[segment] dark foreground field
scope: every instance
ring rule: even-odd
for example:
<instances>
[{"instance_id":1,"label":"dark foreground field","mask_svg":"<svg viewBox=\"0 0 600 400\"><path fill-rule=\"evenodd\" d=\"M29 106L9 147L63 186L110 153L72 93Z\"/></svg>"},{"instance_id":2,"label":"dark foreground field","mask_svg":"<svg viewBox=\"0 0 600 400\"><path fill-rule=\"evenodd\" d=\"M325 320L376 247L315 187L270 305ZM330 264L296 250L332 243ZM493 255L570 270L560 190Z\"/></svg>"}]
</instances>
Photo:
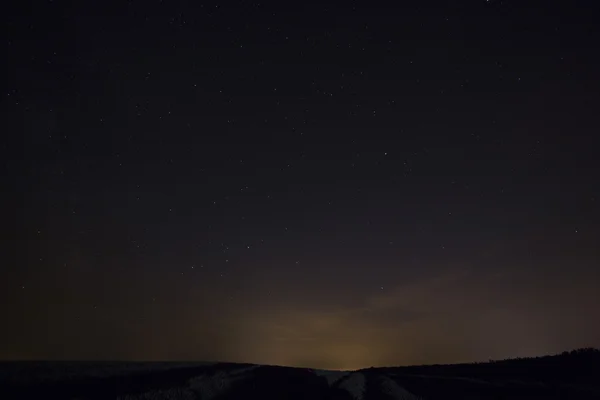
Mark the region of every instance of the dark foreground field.
<instances>
[{"instance_id":1,"label":"dark foreground field","mask_svg":"<svg viewBox=\"0 0 600 400\"><path fill-rule=\"evenodd\" d=\"M361 399L365 400L392 399L600 399L600 353L595 350L583 350L555 356L474 364L443 365L363 369L356 371L329 371L246 364L214 363L139 363L81 362L12 362L0 363L0 399L131 399L212 399L216 400L249 399L267 400L272 399Z\"/></svg>"}]
</instances>

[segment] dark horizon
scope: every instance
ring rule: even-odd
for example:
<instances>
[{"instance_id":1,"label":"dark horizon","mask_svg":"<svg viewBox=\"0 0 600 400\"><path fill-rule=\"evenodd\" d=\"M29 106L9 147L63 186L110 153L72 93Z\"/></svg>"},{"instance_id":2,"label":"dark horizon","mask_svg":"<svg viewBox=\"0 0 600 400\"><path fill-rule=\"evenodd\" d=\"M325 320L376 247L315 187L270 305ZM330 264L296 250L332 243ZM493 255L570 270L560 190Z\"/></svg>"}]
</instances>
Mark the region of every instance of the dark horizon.
<instances>
[{"instance_id":1,"label":"dark horizon","mask_svg":"<svg viewBox=\"0 0 600 400\"><path fill-rule=\"evenodd\" d=\"M271 367L297 368L319 370L319 368L303 365L262 364L250 362L232 362L224 360L213 361L207 360L173 360L171 361L157 360L76 360L0 360L0 364L5 363L38 363L51 364L78 363L94 365L95 364L109 364L113 363L118 364L135 364L139 363L160 364L218 364L225 365L229 364L250 365L257 365ZM524 357L518 357L502 359L476 360L457 363L425 364L395 365L387 365L363 367L351 370L341 370L331 369L331 371L358 371L373 368L420 367L436 367L502 363L517 361L533 361L548 358L557 358L567 356L572 356L576 354L592 353L597 356L600 354L600 349L592 348L580 348L563 351L559 353Z\"/></svg>"},{"instance_id":2,"label":"dark horizon","mask_svg":"<svg viewBox=\"0 0 600 400\"><path fill-rule=\"evenodd\" d=\"M72 3L55 0L11 4L3 15L7 33L4 45L8 75L2 104L8 132L1 148L5 184L0 230L7 247L0 260L0 359L207 359L339 369L387 365L409 365L526 357L600 345L600 288L600 172L598 111L600 107L600 31L587 4L548 1L468 0L368 4L335 0L315 3L117 1Z\"/></svg>"}]
</instances>

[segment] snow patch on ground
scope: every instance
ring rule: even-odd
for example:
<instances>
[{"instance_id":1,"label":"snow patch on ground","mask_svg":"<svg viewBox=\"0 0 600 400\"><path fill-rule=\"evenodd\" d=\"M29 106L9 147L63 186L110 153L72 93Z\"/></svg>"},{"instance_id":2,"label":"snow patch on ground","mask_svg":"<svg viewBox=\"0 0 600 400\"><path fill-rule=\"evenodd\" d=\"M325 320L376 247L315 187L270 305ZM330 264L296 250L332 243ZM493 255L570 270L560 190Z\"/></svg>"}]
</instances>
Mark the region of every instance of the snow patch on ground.
<instances>
[{"instance_id":1,"label":"snow patch on ground","mask_svg":"<svg viewBox=\"0 0 600 400\"><path fill-rule=\"evenodd\" d=\"M350 373L346 371L324 370L317 370L319 369L315 370L314 371L317 376L321 376L325 378L326 378L328 385L331 386L345 376L349 374Z\"/></svg>"},{"instance_id":2,"label":"snow patch on ground","mask_svg":"<svg viewBox=\"0 0 600 400\"><path fill-rule=\"evenodd\" d=\"M346 379L343 379L339 385L339 388L345 390L356 400L363 400L364 397L366 380L364 374L359 372L355 372L350 374Z\"/></svg>"},{"instance_id":3,"label":"snow patch on ground","mask_svg":"<svg viewBox=\"0 0 600 400\"><path fill-rule=\"evenodd\" d=\"M243 379L247 378L246 374L259 367L257 364L253 366L247 367L227 371L221 370L210 376L202 375L192 378L188 382L189 386L191 390L204 400L212 399L222 394L227 391L237 383Z\"/></svg>"},{"instance_id":4,"label":"snow patch on ground","mask_svg":"<svg viewBox=\"0 0 600 400\"><path fill-rule=\"evenodd\" d=\"M194 400L199 398L203 400L211 400L226 392L234 386L239 381L247 378L246 374L259 366L258 365L246 367L230 370L220 370L213 374L199 375L188 380L186 387L178 387L165 390L154 390L134 395L129 395L117 397L118 400Z\"/></svg>"},{"instance_id":5,"label":"snow patch on ground","mask_svg":"<svg viewBox=\"0 0 600 400\"><path fill-rule=\"evenodd\" d=\"M396 400L420 400L421 398L404 389L391 379L385 375L380 378L380 386L381 392L387 395Z\"/></svg>"}]
</instances>

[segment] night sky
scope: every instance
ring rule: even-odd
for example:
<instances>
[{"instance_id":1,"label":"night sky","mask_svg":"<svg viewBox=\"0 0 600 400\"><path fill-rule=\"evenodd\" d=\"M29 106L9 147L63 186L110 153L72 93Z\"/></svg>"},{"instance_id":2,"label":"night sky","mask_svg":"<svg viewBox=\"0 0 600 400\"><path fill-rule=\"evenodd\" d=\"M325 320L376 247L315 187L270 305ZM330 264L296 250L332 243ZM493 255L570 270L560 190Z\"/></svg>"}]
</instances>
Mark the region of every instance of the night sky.
<instances>
[{"instance_id":1,"label":"night sky","mask_svg":"<svg viewBox=\"0 0 600 400\"><path fill-rule=\"evenodd\" d=\"M473 361L553 353L600 344L600 139L600 31L589 1L484 0L367 2L353 1L54 1L17 1L3 11L5 80L2 96L2 254L0 272L0 359L213 360L346 369L372 366Z\"/></svg>"}]
</instances>

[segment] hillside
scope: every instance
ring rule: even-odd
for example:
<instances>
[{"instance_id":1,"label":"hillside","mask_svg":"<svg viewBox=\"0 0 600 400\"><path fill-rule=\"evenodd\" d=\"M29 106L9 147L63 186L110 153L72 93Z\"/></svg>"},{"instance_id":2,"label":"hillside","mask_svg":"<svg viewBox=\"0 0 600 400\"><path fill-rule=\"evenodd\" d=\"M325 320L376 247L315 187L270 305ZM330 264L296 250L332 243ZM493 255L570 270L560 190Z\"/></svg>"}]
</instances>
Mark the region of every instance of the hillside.
<instances>
[{"instance_id":1,"label":"hillside","mask_svg":"<svg viewBox=\"0 0 600 400\"><path fill-rule=\"evenodd\" d=\"M592 349L583 349L554 356L496 361L468 364L373 368L351 371L330 371L276 366L228 363L139 363L83 362L0 362L0 399L29 399L33 398L141 400L182 399L217 400L250 399L354 399L365 400L388 399L445 399L449 398L472 399L600 399L600 351Z\"/></svg>"}]
</instances>

